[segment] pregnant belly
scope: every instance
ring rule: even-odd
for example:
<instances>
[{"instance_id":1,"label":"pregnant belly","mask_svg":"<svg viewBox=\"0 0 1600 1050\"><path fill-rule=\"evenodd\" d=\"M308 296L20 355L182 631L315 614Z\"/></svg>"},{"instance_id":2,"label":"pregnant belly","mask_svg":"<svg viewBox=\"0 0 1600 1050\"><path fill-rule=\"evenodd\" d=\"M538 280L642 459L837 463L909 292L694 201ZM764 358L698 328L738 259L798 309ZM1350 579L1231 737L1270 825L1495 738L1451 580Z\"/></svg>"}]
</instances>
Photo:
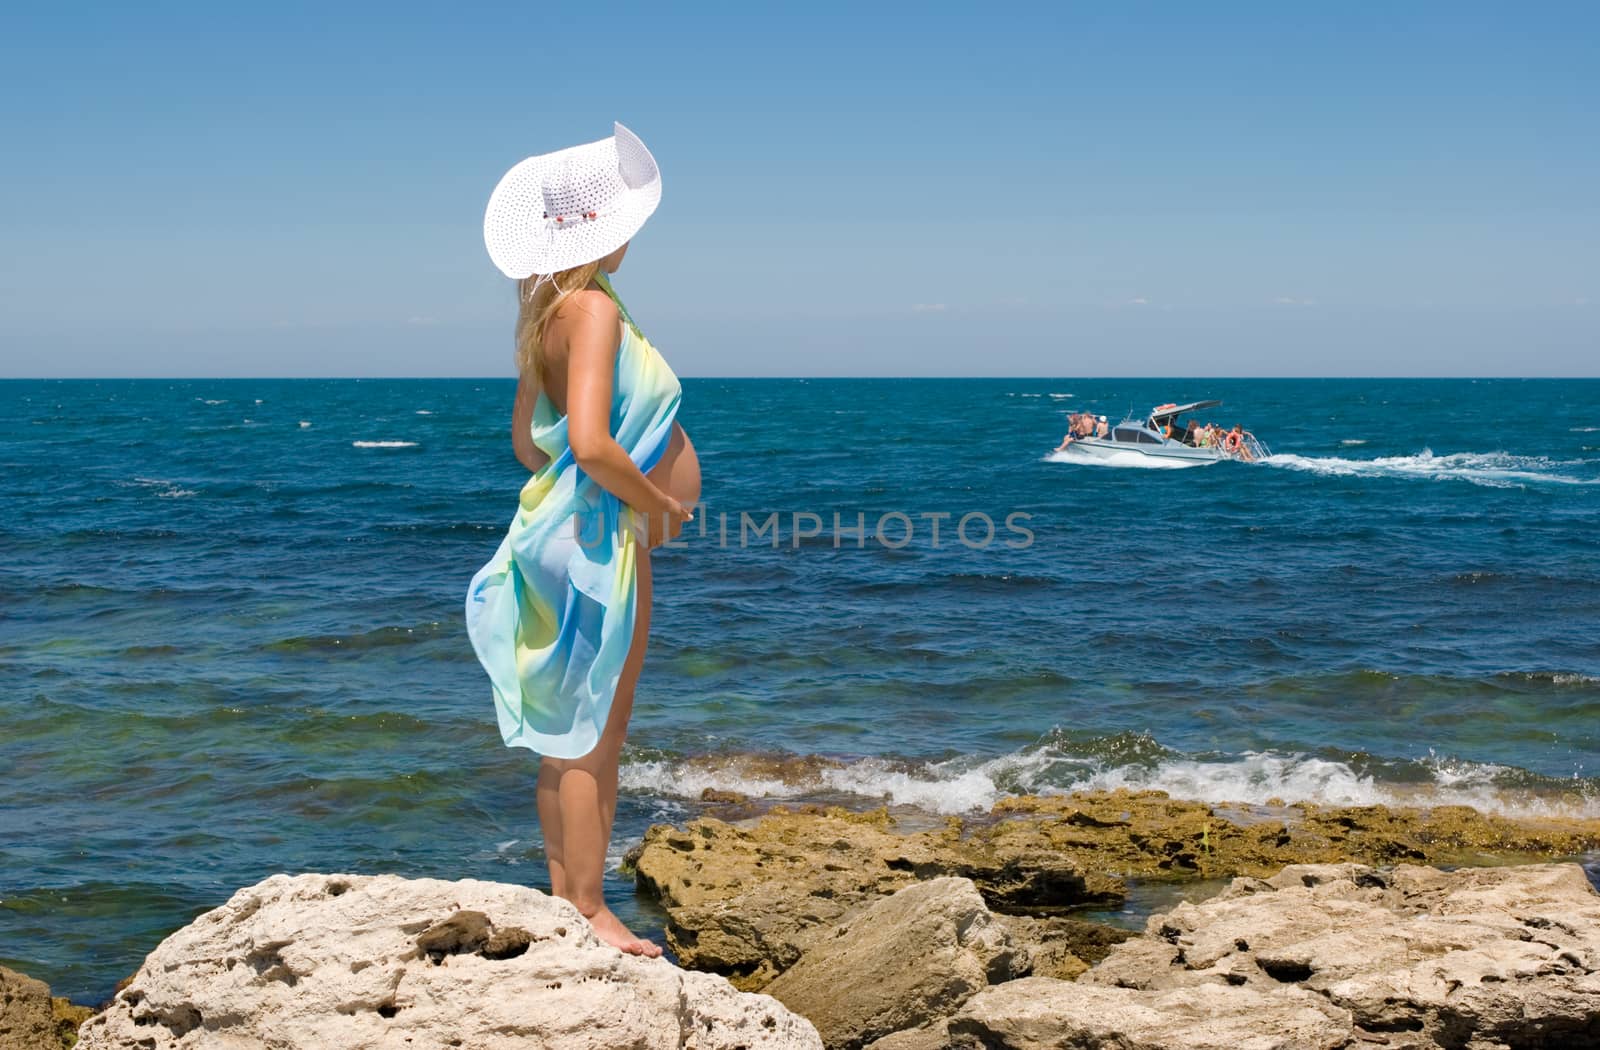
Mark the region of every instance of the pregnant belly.
<instances>
[{"instance_id":1,"label":"pregnant belly","mask_svg":"<svg viewBox=\"0 0 1600 1050\"><path fill-rule=\"evenodd\" d=\"M686 507L691 509L699 501L701 489L701 474L698 459L694 449L682 427L675 423L667 446L660 460L647 474L651 481Z\"/></svg>"}]
</instances>

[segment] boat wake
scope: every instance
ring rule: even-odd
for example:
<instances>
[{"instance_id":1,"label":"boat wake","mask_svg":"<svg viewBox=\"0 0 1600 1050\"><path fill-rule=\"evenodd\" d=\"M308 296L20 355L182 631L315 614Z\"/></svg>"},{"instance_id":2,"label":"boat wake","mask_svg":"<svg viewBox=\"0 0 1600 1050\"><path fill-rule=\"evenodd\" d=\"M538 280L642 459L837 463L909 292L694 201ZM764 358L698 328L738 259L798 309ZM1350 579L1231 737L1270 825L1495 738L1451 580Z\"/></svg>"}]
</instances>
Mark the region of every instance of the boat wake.
<instances>
[{"instance_id":1,"label":"boat wake","mask_svg":"<svg viewBox=\"0 0 1600 1050\"><path fill-rule=\"evenodd\" d=\"M1583 465L1583 461L1559 461L1540 456L1522 456L1501 452L1436 455L1428 448L1414 455L1357 459L1341 457L1313 457L1280 453L1268 457L1264 462L1273 467L1339 477L1386 477L1444 481L1462 481L1487 487L1508 488L1537 484L1600 485L1600 478L1578 476L1564 470Z\"/></svg>"}]
</instances>

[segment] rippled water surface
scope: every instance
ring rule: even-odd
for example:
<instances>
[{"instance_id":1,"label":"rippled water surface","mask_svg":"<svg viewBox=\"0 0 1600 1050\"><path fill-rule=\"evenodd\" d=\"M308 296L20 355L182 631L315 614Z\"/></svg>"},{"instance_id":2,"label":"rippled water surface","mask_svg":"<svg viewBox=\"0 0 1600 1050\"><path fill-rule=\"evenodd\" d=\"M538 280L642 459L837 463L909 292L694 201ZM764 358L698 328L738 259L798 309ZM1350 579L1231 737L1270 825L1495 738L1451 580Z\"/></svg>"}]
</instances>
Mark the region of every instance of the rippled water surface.
<instances>
[{"instance_id":1,"label":"rippled water surface","mask_svg":"<svg viewBox=\"0 0 1600 1050\"><path fill-rule=\"evenodd\" d=\"M682 418L703 457L706 531L658 557L656 627L626 759L616 855L656 820L687 817L704 787L966 812L1009 792L1134 784L1214 799L1461 800L1510 812L1600 812L1600 381L687 380ZM466 582L499 543L526 472L509 455L510 380L0 382L0 958L82 999L102 998L164 934L241 886L280 870L376 871L543 882L531 789L537 758L500 745L487 685L461 626ZM1215 420L1246 423L1275 451L1268 463L1163 471L1074 466L1050 460L1070 409L1107 413L1206 396L1226 399ZM656 921L619 876L611 889L632 921Z\"/></svg>"}]
</instances>

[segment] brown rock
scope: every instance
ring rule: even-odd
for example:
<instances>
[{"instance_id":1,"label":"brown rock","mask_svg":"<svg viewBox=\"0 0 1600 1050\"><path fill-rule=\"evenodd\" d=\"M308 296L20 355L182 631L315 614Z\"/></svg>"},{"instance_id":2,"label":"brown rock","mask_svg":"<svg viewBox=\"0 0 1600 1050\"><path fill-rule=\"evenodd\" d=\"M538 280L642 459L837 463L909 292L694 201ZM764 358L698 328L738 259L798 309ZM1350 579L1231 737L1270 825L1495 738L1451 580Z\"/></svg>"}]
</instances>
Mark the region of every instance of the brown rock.
<instances>
[{"instance_id":1,"label":"brown rock","mask_svg":"<svg viewBox=\"0 0 1600 1050\"><path fill-rule=\"evenodd\" d=\"M1073 906L1121 900L1122 881L1108 874L1085 875L1074 860L1043 849L1035 842L996 843L981 834L967 836L959 819L935 830L901 835L885 809L859 815L835 808L817 812L775 811L747 828L706 817L681 828L654 826L631 856L639 887L660 899L669 912L668 938L683 964L728 975L741 988L756 989L794 963L820 933L847 918L854 910L916 882L948 875L970 879L992 908L1058 912Z\"/></svg>"},{"instance_id":2,"label":"brown rock","mask_svg":"<svg viewBox=\"0 0 1600 1050\"><path fill-rule=\"evenodd\" d=\"M1305 804L1277 808L1218 805L1170 799L1163 791L1120 791L1016 798L997 803L991 816L1000 820L989 837L998 842L1026 843L1035 849L1056 850L1076 859L1083 870L1113 870L1130 877L1182 877L1225 878L1240 875L1269 876L1289 864L1352 861L1379 864L1408 860L1453 864L1482 863L1486 858L1575 856L1600 846L1600 819L1514 819L1483 814L1464 806L1442 806L1429 809L1379 806L1327 807Z\"/></svg>"},{"instance_id":3,"label":"brown rock","mask_svg":"<svg viewBox=\"0 0 1600 1050\"><path fill-rule=\"evenodd\" d=\"M0 1050L40 1050L60 1045L48 984L4 967L0 967Z\"/></svg>"},{"instance_id":4,"label":"brown rock","mask_svg":"<svg viewBox=\"0 0 1600 1050\"><path fill-rule=\"evenodd\" d=\"M1027 920L1066 919L1073 908L1121 901L1126 879L1177 880L1267 877L1292 864L1428 862L1455 865L1576 855L1600 847L1600 820L1515 820L1481 814L1466 807L1411 808L1217 805L1172 799L1163 792L1119 790L1064 796L1005 799L984 817L950 819L940 826L904 827L884 809L863 813L809 806L797 811L779 809L747 822L699 819L681 828L654 826L630 857L639 886L667 907L669 940L683 964L728 976L738 988L755 991L794 963L831 927L848 922L858 910L919 880L950 876L969 878L995 913ZM1117 935L1104 933L1084 944L1066 943L1058 933L1021 921L1011 927L1015 943L1030 945L1038 974L1069 978L1104 955Z\"/></svg>"},{"instance_id":5,"label":"brown rock","mask_svg":"<svg viewBox=\"0 0 1600 1050\"><path fill-rule=\"evenodd\" d=\"M68 1048L75 1046L80 1025L95 1013L94 1009L74 1003L63 997L51 997L52 1013L55 1021L57 1034L61 1046Z\"/></svg>"},{"instance_id":6,"label":"brown rock","mask_svg":"<svg viewBox=\"0 0 1600 1050\"><path fill-rule=\"evenodd\" d=\"M1148 994L1034 977L993 987L972 998L948 1023L947 1047L977 1050L1311 1050L1339 1050L1352 1045L1349 1016L1313 993L1293 988L1267 993L1225 986L1198 986Z\"/></svg>"},{"instance_id":7,"label":"brown rock","mask_svg":"<svg viewBox=\"0 0 1600 1050\"><path fill-rule=\"evenodd\" d=\"M827 1047L852 1050L891 1032L919 1026L948 1014L981 988L1026 973L1027 959L1010 944L1004 926L991 915L971 881L962 878L941 878L915 884L872 904L813 944L798 961L763 990L815 1024Z\"/></svg>"},{"instance_id":8,"label":"brown rock","mask_svg":"<svg viewBox=\"0 0 1600 1050\"><path fill-rule=\"evenodd\" d=\"M998 919L1004 924L1012 943L1026 950L1031 959L1031 975L1073 980L1103 958L1118 944L1135 936L1133 931L1066 917L1037 918L1024 916L998 915Z\"/></svg>"},{"instance_id":9,"label":"brown rock","mask_svg":"<svg viewBox=\"0 0 1600 1050\"><path fill-rule=\"evenodd\" d=\"M928 1025L912 1029L907 1029L887 1035L867 1045L866 1050L949 1050L951 1045L946 1021L941 1019Z\"/></svg>"}]
</instances>

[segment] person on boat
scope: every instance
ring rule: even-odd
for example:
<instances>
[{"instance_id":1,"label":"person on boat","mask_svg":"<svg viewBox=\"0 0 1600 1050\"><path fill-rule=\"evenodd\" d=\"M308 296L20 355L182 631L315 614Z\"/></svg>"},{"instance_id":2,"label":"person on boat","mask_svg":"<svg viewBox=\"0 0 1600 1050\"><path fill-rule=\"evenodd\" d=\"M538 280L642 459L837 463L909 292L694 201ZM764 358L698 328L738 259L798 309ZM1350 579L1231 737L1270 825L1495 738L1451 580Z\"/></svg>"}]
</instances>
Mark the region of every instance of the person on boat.
<instances>
[{"instance_id":1,"label":"person on boat","mask_svg":"<svg viewBox=\"0 0 1600 1050\"><path fill-rule=\"evenodd\" d=\"M1094 436L1100 439L1104 439L1108 437L1109 433L1109 427L1106 415L1100 415L1095 422L1094 427Z\"/></svg>"},{"instance_id":2,"label":"person on boat","mask_svg":"<svg viewBox=\"0 0 1600 1050\"><path fill-rule=\"evenodd\" d=\"M1079 413L1069 414L1069 427L1061 442L1054 451L1060 452L1068 448L1079 435L1080 421L1081 417Z\"/></svg>"},{"instance_id":3,"label":"person on boat","mask_svg":"<svg viewBox=\"0 0 1600 1050\"><path fill-rule=\"evenodd\" d=\"M1081 438L1095 436L1096 429L1093 415L1087 413L1073 413L1069 418L1069 430L1055 451L1064 451L1072 442Z\"/></svg>"},{"instance_id":4,"label":"person on boat","mask_svg":"<svg viewBox=\"0 0 1600 1050\"><path fill-rule=\"evenodd\" d=\"M1223 448L1228 454L1233 455L1246 462L1252 462L1254 458L1241 425L1235 424L1223 440Z\"/></svg>"}]
</instances>

